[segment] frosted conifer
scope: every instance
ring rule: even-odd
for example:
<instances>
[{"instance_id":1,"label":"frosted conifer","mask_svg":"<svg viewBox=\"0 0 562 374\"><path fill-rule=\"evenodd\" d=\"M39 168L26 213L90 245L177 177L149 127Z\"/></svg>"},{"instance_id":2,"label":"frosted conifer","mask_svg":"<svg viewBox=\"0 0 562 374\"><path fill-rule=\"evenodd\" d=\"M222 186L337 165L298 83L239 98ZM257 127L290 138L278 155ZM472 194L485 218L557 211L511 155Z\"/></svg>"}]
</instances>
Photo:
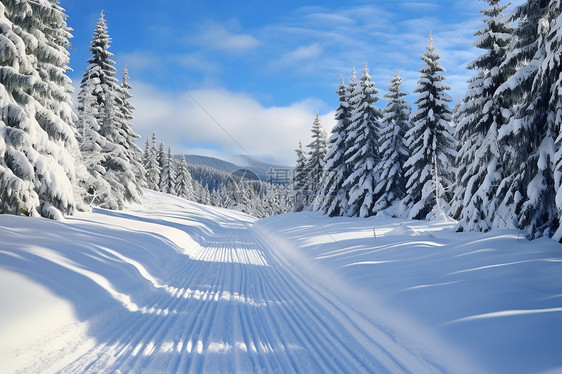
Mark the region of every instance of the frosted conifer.
<instances>
[{"instance_id":1,"label":"frosted conifer","mask_svg":"<svg viewBox=\"0 0 562 374\"><path fill-rule=\"evenodd\" d=\"M397 72L388 89L388 93L384 96L388 101L387 105L383 112L384 116L380 150L381 160L377 165L377 173L380 178L374 193L378 198L374 208L376 212L389 207L395 200L404 198L406 181L404 175L404 165L409 156L409 152L406 144L405 135L411 126L409 120L411 109L409 104L404 98L407 94L401 90L402 81Z\"/></svg>"},{"instance_id":2,"label":"frosted conifer","mask_svg":"<svg viewBox=\"0 0 562 374\"><path fill-rule=\"evenodd\" d=\"M347 99L347 88L342 78L340 78L340 84L337 92L340 103L335 114L336 124L331 131L331 135L328 141L326 157L324 161L325 165L325 170L322 188L320 195L322 197L320 210L330 216L339 216L344 215L347 209L347 202L348 198L346 189L344 187L344 182L350 174L350 167L346 162L345 153L347 149L346 143L348 127L350 123L351 109Z\"/></svg>"},{"instance_id":3,"label":"frosted conifer","mask_svg":"<svg viewBox=\"0 0 562 374\"><path fill-rule=\"evenodd\" d=\"M349 100L352 107L351 121L347 135L346 143L349 147L345 153L346 161L352 168L351 173L344 183L345 188L349 190L349 199L346 215L351 216L367 217L374 214L373 208L375 203L374 194L378 180L375 169L376 165L379 161L379 140L382 116L382 111L373 105L379 100L377 96L378 92L369 74L367 64L365 64L364 71Z\"/></svg>"},{"instance_id":4,"label":"frosted conifer","mask_svg":"<svg viewBox=\"0 0 562 374\"><path fill-rule=\"evenodd\" d=\"M505 61L510 43L512 31L504 14L507 5L500 5L498 0L486 0L491 8L481 11L485 17L483 21L485 25L475 33L476 39L474 46L484 50L484 53L471 63L468 68L477 71L476 76L469 80L468 93L458 111L459 123L456 129L456 137L459 141L459 150L457 158L458 170L457 183L451 210L451 215L459 220L457 231L471 230L486 231L490 229L495 210L493 199L500 181L502 172L501 152L498 146L498 129L504 125L511 115L510 107L502 95L496 95L496 91L507 79L500 67Z\"/></svg>"},{"instance_id":5,"label":"frosted conifer","mask_svg":"<svg viewBox=\"0 0 562 374\"><path fill-rule=\"evenodd\" d=\"M415 91L419 95L415 101L417 109L412 115L413 126L406 134L407 143L411 154L405 164L407 181L404 202L410 209L409 217L415 219L424 219L436 208L436 214L442 213L446 208L446 188L452 184L451 167L453 159L456 154L454 141L449 123L451 119L451 113L448 104L453 100L444 92L451 89L443 83L444 76L439 73L446 70L438 64L440 57L436 52L431 35L422 59L427 65L419 69L421 76Z\"/></svg>"}]
</instances>

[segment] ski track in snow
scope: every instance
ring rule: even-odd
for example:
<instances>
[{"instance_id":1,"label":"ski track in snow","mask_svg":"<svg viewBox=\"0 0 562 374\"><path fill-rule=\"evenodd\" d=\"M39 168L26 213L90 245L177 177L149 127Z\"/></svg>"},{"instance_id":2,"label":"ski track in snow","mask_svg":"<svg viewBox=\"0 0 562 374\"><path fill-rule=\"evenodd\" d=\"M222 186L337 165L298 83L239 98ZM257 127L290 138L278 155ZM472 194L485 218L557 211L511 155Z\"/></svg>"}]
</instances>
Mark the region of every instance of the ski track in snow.
<instances>
[{"instance_id":1,"label":"ski track in snow","mask_svg":"<svg viewBox=\"0 0 562 374\"><path fill-rule=\"evenodd\" d=\"M152 284L154 292L144 299L131 297L137 308L129 308L125 318L115 316L120 322L111 324L112 314L90 321L90 330L95 332L96 343L88 339L81 348L70 344L23 368L22 372L108 372L125 373L148 372L299 372L362 373L385 372L442 372L443 367L415 349L409 348L389 332L388 326L379 326L368 318L312 282L308 276L291 267L291 263L266 233L253 229L253 218L197 205L198 211L187 213L183 222L181 215L168 215L168 225L175 227L195 227L196 216L209 214L214 223L190 232L199 245L198 250L188 249L189 257L165 279L153 277L144 265L112 249L105 250L107 256L112 256L131 265L141 278ZM138 207L133 213L151 222L151 209ZM74 264L72 269L87 273ZM107 213L118 218L120 213ZM149 197L156 200L152 192Z\"/></svg>"},{"instance_id":2,"label":"ski track in snow","mask_svg":"<svg viewBox=\"0 0 562 374\"><path fill-rule=\"evenodd\" d=\"M145 371L188 372L344 372L365 373L377 371L403 372L417 368L432 371L439 371L415 356L403 356L403 349L397 349L398 357L382 348L373 337L367 336L356 325L353 332L347 331L349 326L342 327L338 318L351 318L338 308L339 315L334 316L327 306L333 302L317 295L300 280L281 267L267 246L259 245L254 233L241 221L240 228L228 229L195 256L197 263L171 282L180 287L168 287L169 294L154 301L152 306L115 332L109 342L89 352L64 369L65 372L104 372L108 371L135 372ZM360 343L354 335L362 336Z\"/></svg>"}]
</instances>

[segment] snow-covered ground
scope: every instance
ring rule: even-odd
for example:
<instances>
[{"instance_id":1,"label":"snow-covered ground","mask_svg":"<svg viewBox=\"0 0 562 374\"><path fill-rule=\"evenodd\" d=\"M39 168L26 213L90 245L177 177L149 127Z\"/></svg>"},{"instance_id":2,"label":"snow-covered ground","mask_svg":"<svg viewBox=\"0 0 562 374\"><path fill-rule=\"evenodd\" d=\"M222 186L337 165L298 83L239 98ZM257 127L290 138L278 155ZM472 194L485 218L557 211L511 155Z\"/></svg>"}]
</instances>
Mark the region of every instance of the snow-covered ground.
<instances>
[{"instance_id":1,"label":"snow-covered ground","mask_svg":"<svg viewBox=\"0 0 562 374\"><path fill-rule=\"evenodd\" d=\"M544 238L530 243L511 230L487 234L451 232L452 222L416 222L383 217L365 219L329 218L313 213L286 214L259 221L240 213L191 203L171 196L145 191L143 205L122 212L100 210L71 217L64 222L0 215L0 372L199 372L467 372L534 372L562 370L562 246Z\"/></svg>"}]
</instances>

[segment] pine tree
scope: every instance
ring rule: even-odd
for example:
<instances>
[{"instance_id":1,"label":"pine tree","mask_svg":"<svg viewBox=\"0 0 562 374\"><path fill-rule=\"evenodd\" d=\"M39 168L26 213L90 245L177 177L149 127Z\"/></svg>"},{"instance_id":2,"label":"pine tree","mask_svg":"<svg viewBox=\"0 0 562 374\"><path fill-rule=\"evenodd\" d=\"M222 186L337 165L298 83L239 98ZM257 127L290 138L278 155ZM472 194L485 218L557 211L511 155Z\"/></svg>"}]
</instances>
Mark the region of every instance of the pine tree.
<instances>
[{"instance_id":1,"label":"pine tree","mask_svg":"<svg viewBox=\"0 0 562 374\"><path fill-rule=\"evenodd\" d=\"M24 92L30 89L38 79L38 75L31 65L30 57L26 53L23 30L11 21L23 18L29 6L24 2L9 1L0 3L0 34L4 42L0 44L0 54L2 61L0 68L0 203L0 212L11 214L20 214L32 216L38 215L39 198L34 188L35 175L32 161L28 157L36 154L32 146L32 140L30 134L31 129L37 127L30 117L28 100L21 100L29 96ZM15 27L20 33L14 32Z\"/></svg>"},{"instance_id":2,"label":"pine tree","mask_svg":"<svg viewBox=\"0 0 562 374\"><path fill-rule=\"evenodd\" d=\"M156 151L156 157L159 167L160 173L158 185L161 192L167 192L167 187L165 181L163 180L164 170L166 167L166 158L167 158L164 145L161 141Z\"/></svg>"},{"instance_id":3,"label":"pine tree","mask_svg":"<svg viewBox=\"0 0 562 374\"><path fill-rule=\"evenodd\" d=\"M130 164L138 186L146 186L146 178L145 180L146 171L142 162L143 156L143 152L134 142L141 137L133 131L131 122L134 118L133 114L135 107L129 102L132 97L130 91L132 88L129 83L129 76L127 67L125 67L123 73L120 88L117 95L117 101L119 108L119 114L120 130L124 141L123 145L126 151L126 154Z\"/></svg>"},{"instance_id":4,"label":"pine tree","mask_svg":"<svg viewBox=\"0 0 562 374\"><path fill-rule=\"evenodd\" d=\"M177 165L177 186L176 191L177 195L183 198L190 200L194 200L193 181L191 175L189 171L185 156L182 155Z\"/></svg>"},{"instance_id":5,"label":"pine tree","mask_svg":"<svg viewBox=\"0 0 562 374\"><path fill-rule=\"evenodd\" d=\"M160 176L161 172L160 165L158 161L157 152L157 142L156 135L154 132L150 141L147 138L143 160L144 166L146 173L146 177L147 187L152 190L159 191L160 189L159 182L160 184Z\"/></svg>"},{"instance_id":6,"label":"pine tree","mask_svg":"<svg viewBox=\"0 0 562 374\"><path fill-rule=\"evenodd\" d=\"M302 146L300 141L297 150L296 148L297 157L296 166L294 169L293 181L294 201L294 211L297 212L303 211L305 209L307 202L307 193L306 188L307 184L306 179L308 176L307 168L308 162L306 153Z\"/></svg>"},{"instance_id":7,"label":"pine tree","mask_svg":"<svg viewBox=\"0 0 562 374\"><path fill-rule=\"evenodd\" d=\"M499 129L498 136L504 170L496 195L497 205L494 226L505 227L517 227L528 231L530 238L546 234L551 235L558 223L554 187L554 169L555 141L557 133L548 117L553 113L549 108L553 81L543 69L543 65L547 56L547 41L551 20L548 0L530 0L515 9L514 13L517 24L513 46L503 66L511 69L514 73L498 90L498 94L510 99L510 106L514 108L515 112L508 122Z\"/></svg>"},{"instance_id":8,"label":"pine tree","mask_svg":"<svg viewBox=\"0 0 562 374\"><path fill-rule=\"evenodd\" d=\"M75 208L73 185L75 178L75 162L73 155L78 150L73 130L73 117L70 104L70 81L66 75L68 60L68 39L70 35L64 11L56 2L5 1L0 4L0 31L3 41L0 46L0 55L2 59L0 84L0 211L14 214L39 215L60 220L64 214L72 214Z\"/></svg>"},{"instance_id":9,"label":"pine tree","mask_svg":"<svg viewBox=\"0 0 562 374\"><path fill-rule=\"evenodd\" d=\"M97 104L97 99L93 94L94 88L97 82L94 78L86 82L82 93L83 109L77 121L77 134L79 145L81 162L86 169L87 173L81 176L79 182L85 193L84 197L88 205L100 205L106 201L111 200L111 186L104 178L106 170L102 163L107 152L107 140L100 135L100 127L97 120L99 108Z\"/></svg>"},{"instance_id":10,"label":"pine tree","mask_svg":"<svg viewBox=\"0 0 562 374\"><path fill-rule=\"evenodd\" d=\"M160 186L162 192L168 193L173 195L177 195L176 186L176 177L175 162L173 156L171 152L171 148L168 148L168 152L164 160L164 165L161 171Z\"/></svg>"},{"instance_id":11,"label":"pine tree","mask_svg":"<svg viewBox=\"0 0 562 374\"><path fill-rule=\"evenodd\" d=\"M558 129L558 136L556 140L556 145L558 149L555 155L555 167L554 178L556 193L556 202L558 217L558 228L552 238L559 242L562 242L562 96L562 74L559 73L557 77L555 75L551 78L554 83L552 89L552 96L550 101L551 119L554 123L554 127ZM548 40L546 64L548 69L551 73L556 71L560 72L560 66L561 62L559 58L562 54L562 5L560 0L551 1L550 10L552 16L553 22Z\"/></svg>"},{"instance_id":12,"label":"pine tree","mask_svg":"<svg viewBox=\"0 0 562 374\"><path fill-rule=\"evenodd\" d=\"M375 204L374 210L377 211L387 208L396 200L402 199L405 194L406 181L404 175L404 165L409 156L409 151L406 145L405 135L410 128L409 118L411 111L410 105L404 98L407 94L401 90L402 81L397 71L395 76L391 81L387 94L384 96L388 101L387 105L383 112L384 113L383 128L381 135L381 144L380 148L381 160L377 165L377 173L380 179L374 193L378 198Z\"/></svg>"},{"instance_id":13,"label":"pine tree","mask_svg":"<svg viewBox=\"0 0 562 374\"><path fill-rule=\"evenodd\" d=\"M459 110L460 121L456 130L456 137L459 141L460 148L457 157L458 170L457 182L451 214L460 221L457 226L458 231L471 230L486 231L490 229L496 207L491 204L501 177L502 171L500 150L498 146L498 129L504 125L511 115L509 107L501 95L495 95L497 90L505 82L506 77L500 67L505 61L511 38L512 31L504 14L507 5L503 6L499 4L499 0L486 0L490 8L482 11L485 25L475 33L477 40L473 45L486 51L467 67L477 71L476 76L469 81L469 89L464 101ZM508 113L508 119L503 115Z\"/></svg>"},{"instance_id":14,"label":"pine tree","mask_svg":"<svg viewBox=\"0 0 562 374\"><path fill-rule=\"evenodd\" d=\"M337 91L340 103L337 109L335 117L336 123L332 130L332 134L328 141L328 148L324 162L325 164L325 171L322 188L320 195L322 198L322 203L320 209L326 214L330 216L342 216L347 210L347 192L343 185L350 173L350 167L346 162L345 153L347 149L346 142L348 128L350 123L351 109L347 99L348 98L347 89L342 77Z\"/></svg>"},{"instance_id":15,"label":"pine tree","mask_svg":"<svg viewBox=\"0 0 562 374\"><path fill-rule=\"evenodd\" d=\"M442 213L446 207L446 193L445 188L452 185L451 168L452 161L456 154L454 141L449 123L451 119L451 112L447 104L453 100L444 92L451 89L443 83L444 76L439 73L446 70L438 64L440 57L436 53L431 34L422 60L427 64L419 70L421 77L415 92L419 94L415 102L418 108L412 115L413 126L406 134L407 142L411 155L405 163L407 182L404 203L410 208L409 217L415 219L424 219L436 208L436 214Z\"/></svg>"},{"instance_id":16,"label":"pine tree","mask_svg":"<svg viewBox=\"0 0 562 374\"><path fill-rule=\"evenodd\" d=\"M319 197L324 171L324 159L326 155L326 135L324 130L321 125L318 110L317 112L311 129L312 135L312 141L308 146L309 149L306 168L308 175L306 179L306 185L305 189L308 195L307 204L306 202L307 207L313 207L320 200Z\"/></svg>"},{"instance_id":17,"label":"pine tree","mask_svg":"<svg viewBox=\"0 0 562 374\"><path fill-rule=\"evenodd\" d=\"M560 87L557 83L562 72L559 51L553 50L552 39L556 39L555 33L551 33L551 28L556 28L556 21L560 14L560 1L550 1L545 12L539 21L538 32L537 50L530 66L536 61L538 68L528 99L531 99L524 111L526 117L523 121L533 128L532 132L535 137L530 139L537 145L528 162L531 179L526 191L527 199L522 206L519 221L519 227L528 229L530 238L545 236L552 236L558 228L559 220L558 210L556 206L555 169L556 140L560 133L561 123L556 121L556 108L560 99ZM544 5L540 1L535 7Z\"/></svg>"},{"instance_id":18,"label":"pine tree","mask_svg":"<svg viewBox=\"0 0 562 374\"><path fill-rule=\"evenodd\" d=\"M378 150L382 116L382 111L373 105L378 101L378 91L374 86L366 63L362 76L349 101L352 107L351 121L348 132L346 142L349 147L345 153L346 160L352 167L352 172L343 184L349 192L349 200L347 212L348 216L366 217L374 214L374 193L378 180L375 170L376 165L380 159Z\"/></svg>"},{"instance_id":19,"label":"pine tree","mask_svg":"<svg viewBox=\"0 0 562 374\"><path fill-rule=\"evenodd\" d=\"M99 127L95 130L103 137L101 147L103 155L100 164L105 170L103 177L111 188L111 193L98 201L100 206L111 209L122 209L127 203L139 201L140 189L131 167L125 146L128 142L127 137L123 129L127 121L123 121L120 109L119 97L123 97L122 90L115 77L115 63L110 58L113 54L108 50L110 41L106 23L102 12L95 29L91 44L89 48L92 54L88 61L89 65L84 74L81 84L81 90L78 96L78 112L80 121L84 124L83 117L93 114ZM95 98L91 104L96 110L86 107L86 99L89 95ZM94 156L86 153L84 157ZM94 194L100 196L98 192L94 190Z\"/></svg>"}]
</instances>

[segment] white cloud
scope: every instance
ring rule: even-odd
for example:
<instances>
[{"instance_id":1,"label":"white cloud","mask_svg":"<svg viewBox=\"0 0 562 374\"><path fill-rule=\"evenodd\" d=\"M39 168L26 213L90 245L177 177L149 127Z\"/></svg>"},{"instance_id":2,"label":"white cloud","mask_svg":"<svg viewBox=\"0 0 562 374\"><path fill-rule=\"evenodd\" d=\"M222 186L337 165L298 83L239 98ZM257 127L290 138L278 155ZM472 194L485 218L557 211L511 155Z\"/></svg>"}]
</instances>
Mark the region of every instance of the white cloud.
<instances>
[{"instance_id":1,"label":"white cloud","mask_svg":"<svg viewBox=\"0 0 562 374\"><path fill-rule=\"evenodd\" d=\"M199 34L189 37L189 42L195 44L203 46L207 48L218 50L233 54L241 54L253 49L260 45L260 41L251 35L249 34L239 34L231 32L221 25L207 23Z\"/></svg>"},{"instance_id":2,"label":"white cloud","mask_svg":"<svg viewBox=\"0 0 562 374\"><path fill-rule=\"evenodd\" d=\"M322 52L322 47L316 43L306 46L299 47L285 56L286 59L292 62L297 62L303 60L310 60L318 58Z\"/></svg>"},{"instance_id":3,"label":"white cloud","mask_svg":"<svg viewBox=\"0 0 562 374\"><path fill-rule=\"evenodd\" d=\"M134 124L134 130L141 135L144 142L154 131L160 139L176 153L193 152L220 155L249 154L256 157L275 161L291 166L295 160L294 151L300 139L306 145L309 141L311 127L317 107L325 104L311 98L283 107L265 107L247 94L232 92L222 89L209 89L180 94L162 91L155 87L137 81L132 83L134 97L132 102L136 108ZM333 113L328 113L321 119L328 132L333 125Z\"/></svg>"}]
</instances>

